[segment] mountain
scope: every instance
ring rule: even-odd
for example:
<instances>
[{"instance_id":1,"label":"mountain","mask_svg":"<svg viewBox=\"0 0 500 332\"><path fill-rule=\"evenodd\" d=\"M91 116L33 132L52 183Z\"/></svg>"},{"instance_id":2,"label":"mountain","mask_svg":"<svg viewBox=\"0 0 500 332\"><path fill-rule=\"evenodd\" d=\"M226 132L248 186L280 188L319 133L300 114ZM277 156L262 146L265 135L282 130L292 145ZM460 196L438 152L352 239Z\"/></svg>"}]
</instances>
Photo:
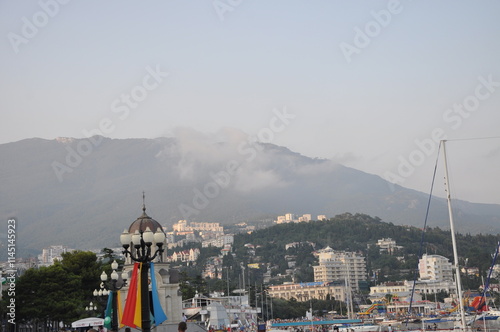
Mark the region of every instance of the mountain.
<instances>
[{"instance_id":1,"label":"mountain","mask_svg":"<svg viewBox=\"0 0 500 332\"><path fill-rule=\"evenodd\" d=\"M52 140L34 138L0 145L0 217L4 220L13 217L17 218L17 252L36 252L48 245L62 244L81 249L119 246L119 234L142 213L142 191L146 192L147 213L163 225L170 226L179 220L218 222L226 224L274 217L289 212L332 216L346 212L367 214L398 225L414 225L422 228L428 195L398 186L391 185L382 178L321 159L313 159L272 144L256 144L235 134L222 138L208 138L192 133L174 138L142 139L112 139L96 136L86 139L61 138ZM455 206L457 231L464 233L500 233L500 205L457 202ZM447 203L442 199L434 199L428 224L448 228ZM0 239L5 243L7 227L3 228Z\"/></svg>"}]
</instances>

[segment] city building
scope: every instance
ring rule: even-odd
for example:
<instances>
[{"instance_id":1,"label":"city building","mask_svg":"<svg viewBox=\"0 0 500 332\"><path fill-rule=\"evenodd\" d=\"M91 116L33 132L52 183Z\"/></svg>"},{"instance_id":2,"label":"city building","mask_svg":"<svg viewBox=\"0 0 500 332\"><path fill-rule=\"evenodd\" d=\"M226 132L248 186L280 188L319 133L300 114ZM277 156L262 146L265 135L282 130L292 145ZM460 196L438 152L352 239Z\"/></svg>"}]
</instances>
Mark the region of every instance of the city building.
<instances>
[{"instance_id":1,"label":"city building","mask_svg":"<svg viewBox=\"0 0 500 332\"><path fill-rule=\"evenodd\" d=\"M325 300L329 297L339 301L346 302L346 288L343 282L311 282L307 283L285 283L281 285L269 286L269 295L274 298L280 298L288 300L294 298L298 301L306 301L310 299L318 299Z\"/></svg>"},{"instance_id":2,"label":"city building","mask_svg":"<svg viewBox=\"0 0 500 332\"><path fill-rule=\"evenodd\" d=\"M195 262L198 258L200 254L200 250L197 248L192 248L188 250L179 251L175 252L170 256L167 259L167 261L172 262Z\"/></svg>"},{"instance_id":3,"label":"city building","mask_svg":"<svg viewBox=\"0 0 500 332\"><path fill-rule=\"evenodd\" d=\"M452 263L446 258L442 256L436 255L430 255L424 254L419 261L419 280L447 281L453 281Z\"/></svg>"},{"instance_id":4,"label":"city building","mask_svg":"<svg viewBox=\"0 0 500 332\"><path fill-rule=\"evenodd\" d=\"M404 248L402 246L398 246L394 240L390 238L384 238L377 241L377 246L379 246L380 250L380 252L386 252L392 255L396 250Z\"/></svg>"},{"instance_id":5,"label":"city building","mask_svg":"<svg viewBox=\"0 0 500 332\"><path fill-rule=\"evenodd\" d=\"M304 214L301 216L296 216L296 215L292 213L288 213L283 216L278 216L274 222L277 224L288 223L308 222L312 220L312 215L310 214ZM320 220L326 219L326 216L322 215L321 215L317 218L322 217L322 219L317 219Z\"/></svg>"},{"instance_id":6,"label":"city building","mask_svg":"<svg viewBox=\"0 0 500 332\"><path fill-rule=\"evenodd\" d=\"M378 285L370 287L369 298L373 301L383 298L388 294L398 297L408 296L412 291L414 282L405 280L406 281L388 282ZM415 294L419 294L419 296L423 296L445 292L449 294L456 294L456 289L454 281L417 281L415 283Z\"/></svg>"},{"instance_id":7,"label":"city building","mask_svg":"<svg viewBox=\"0 0 500 332\"><path fill-rule=\"evenodd\" d=\"M299 247L304 245L308 245L312 247L313 248L315 248L316 244L312 242L308 241L304 241L306 242L297 242L289 243L285 245L285 250L287 250L291 248L294 248Z\"/></svg>"},{"instance_id":8,"label":"city building","mask_svg":"<svg viewBox=\"0 0 500 332\"><path fill-rule=\"evenodd\" d=\"M313 266L314 272L314 281L319 282L346 281L353 291L360 291L360 282L366 282L367 280L366 264L365 259L362 255L352 252L336 251L329 247L318 251L316 253L319 259L319 266Z\"/></svg>"},{"instance_id":9,"label":"city building","mask_svg":"<svg viewBox=\"0 0 500 332\"><path fill-rule=\"evenodd\" d=\"M226 246L227 245L231 246L234 242L234 235L230 234L223 234L221 235L220 235L215 238L203 241L202 242L202 247L204 248L212 246L212 247L216 247L221 248Z\"/></svg>"},{"instance_id":10,"label":"city building","mask_svg":"<svg viewBox=\"0 0 500 332\"><path fill-rule=\"evenodd\" d=\"M382 283L382 284L370 287L370 295L377 295L381 294L382 296L386 294L397 294L406 293L409 291L409 287L407 281L398 281L396 282L390 282Z\"/></svg>"},{"instance_id":11,"label":"city building","mask_svg":"<svg viewBox=\"0 0 500 332\"><path fill-rule=\"evenodd\" d=\"M173 227L174 232L180 233L196 231L203 232L211 232L224 233L224 228L219 223L199 222L189 222L185 220L179 220Z\"/></svg>"},{"instance_id":12,"label":"city building","mask_svg":"<svg viewBox=\"0 0 500 332\"><path fill-rule=\"evenodd\" d=\"M304 214L304 215L298 218L298 222L308 222L312 220L311 214Z\"/></svg>"},{"instance_id":13,"label":"city building","mask_svg":"<svg viewBox=\"0 0 500 332\"><path fill-rule=\"evenodd\" d=\"M61 261L62 259L62 254L65 253L74 251L76 249L70 249L66 246L60 245L54 245L47 248L42 249L42 254L38 256L39 260L39 266L48 266L53 265L55 260Z\"/></svg>"}]
</instances>

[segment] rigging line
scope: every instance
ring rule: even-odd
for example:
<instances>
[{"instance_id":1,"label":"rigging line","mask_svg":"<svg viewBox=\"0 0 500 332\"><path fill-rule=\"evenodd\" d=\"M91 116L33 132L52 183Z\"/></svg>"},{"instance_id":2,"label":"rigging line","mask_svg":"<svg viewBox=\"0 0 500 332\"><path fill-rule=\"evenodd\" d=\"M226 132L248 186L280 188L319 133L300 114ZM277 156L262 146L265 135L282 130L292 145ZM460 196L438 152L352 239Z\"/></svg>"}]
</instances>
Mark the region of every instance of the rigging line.
<instances>
[{"instance_id":1,"label":"rigging line","mask_svg":"<svg viewBox=\"0 0 500 332\"><path fill-rule=\"evenodd\" d=\"M417 266L414 273L414 277L413 284L408 312L408 316L406 322L406 326L408 326L409 314L411 313L416 284L419 262L419 261L422 256L423 246L425 237L425 233L427 229L427 224L430 207L435 180L437 172L437 168L439 160L441 146L441 142L438 147L436 162L435 163L433 175L431 183L430 191L427 204L426 212L424 221L424 225L421 236L419 253L417 262Z\"/></svg>"},{"instance_id":2,"label":"rigging line","mask_svg":"<svg viewBox=\"0 0 500 332\"><path fill-rule=\"evenodd\" d=\"M447 142L458 141L468 141L479 140L496 139L500 139L500 136L492 136L488 137L482 137L464 138L450 139L446 139Z\"/></svg>"}]
</instances>

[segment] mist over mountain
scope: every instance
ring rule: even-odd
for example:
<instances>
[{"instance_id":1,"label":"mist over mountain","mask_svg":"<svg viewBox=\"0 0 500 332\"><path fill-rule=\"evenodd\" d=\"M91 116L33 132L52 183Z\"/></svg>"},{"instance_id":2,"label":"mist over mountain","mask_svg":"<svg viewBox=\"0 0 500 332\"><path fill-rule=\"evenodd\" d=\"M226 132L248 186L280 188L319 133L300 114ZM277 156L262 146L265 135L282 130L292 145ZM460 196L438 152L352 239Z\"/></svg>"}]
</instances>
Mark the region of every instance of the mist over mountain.
<instances>
[{"instance_id":1,"label":"mist over mountain","mask_svg":"<svg viewBox=\"0 0 500 332\"><path fill-rule=\"evenodd\" d=\"M98 136L86 139L63 138L52 140L34 138L0 145L0 215L3 221L13 217L17 218L17 238L18 252L36 252L48 245L62 244L81 249L119 246L119 234L142 213L142 191L146 192L147 213L163 225L170 226L179 220L218 222L225 224L270 218L289 213L333 216L346 212L367 214L398 225L423 226L428 194L390 184L380 177L340 165L328 160L310 158L276 145L255 143L239 131L227 129L216 135L206 135L188 129L178 130L174 138L142 139L110 139ZM500 205L480 204L458 201L454 203L456 230L461 233L500 233ZM448 228L448 217L446 203L443 199L433 198L428 226ZM7 227L0 230L0 240L5 244Z\"/></svg>"}]
</instances>

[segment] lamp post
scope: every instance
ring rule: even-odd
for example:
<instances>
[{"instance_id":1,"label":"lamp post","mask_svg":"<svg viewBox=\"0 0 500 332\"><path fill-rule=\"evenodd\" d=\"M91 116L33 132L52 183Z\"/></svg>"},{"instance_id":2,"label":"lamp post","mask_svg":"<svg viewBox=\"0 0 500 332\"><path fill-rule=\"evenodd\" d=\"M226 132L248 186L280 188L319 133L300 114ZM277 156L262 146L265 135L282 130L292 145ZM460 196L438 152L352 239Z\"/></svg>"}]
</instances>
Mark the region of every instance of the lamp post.
<instances>
[{"instance_id":1,"label":"lamp post","mask_svg":"<svg viewBox=\"0 0 500 332\"><path fill-rule=\"evenodd\" d=\"M158 228L154 234L148 226L145 230L136 230L134 234L130 234L126 229L120 236L120 241L124 249L123 253L125 257L129 257L136 262L142 263L141 274L140 276L141 280L141 303L142 309L141 313L142 317L142 331L146 332L150 332L151 328L150 319L150 302L148 280L148 273L150 264L157 256L162 254L164 250L163 245L165 238L165 234L161 228ZM155 248L153 253L152 246L154 242L157 248Z\"/></svg>"},{"instance_id":2,"label":"lamp post","mask_svg":"<svg viewBox=\"0 0 500 332\"><path fill-rule=\"evenodd\" d=\"M112 308L112 316L111 329L116 332L118 331L118 314L117 310L118 306L117 292L126 285L128 274L124 272L120 274L116 271L118 268L118 263L114 260L111 265L112 270L113 270L109 277L104 270L100 277L102 282L101 287L105 286L110 290L102 289L98 291L94 289L94 296L107 295L111 293L113 297Z\"/></svg>"}]
</instances>

